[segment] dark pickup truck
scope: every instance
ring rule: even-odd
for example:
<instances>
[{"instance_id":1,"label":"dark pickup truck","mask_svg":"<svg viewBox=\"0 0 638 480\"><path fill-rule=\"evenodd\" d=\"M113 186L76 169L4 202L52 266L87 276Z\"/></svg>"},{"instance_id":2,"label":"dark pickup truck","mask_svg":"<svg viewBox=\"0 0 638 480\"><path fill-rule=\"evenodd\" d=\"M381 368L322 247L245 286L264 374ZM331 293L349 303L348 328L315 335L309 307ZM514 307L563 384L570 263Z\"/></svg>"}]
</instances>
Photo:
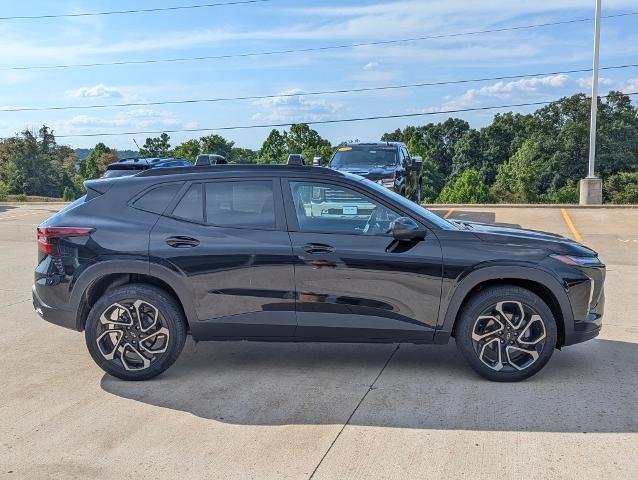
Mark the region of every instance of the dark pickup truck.
<instances>
[{"instance_id":1,"label":"dark pickup truck","mask_svg":"<svg viewBox=\"0 0 638 480\"><path fill-rule=\"evenodd\" d=\"M422 172L422 158L410 154L405 144L398 142L379 142L377 143L354 143L345 145L338 148L328 165L330 169L356 174L373 181L417 203L421 202Z\"/></svg>"}]
</instances>

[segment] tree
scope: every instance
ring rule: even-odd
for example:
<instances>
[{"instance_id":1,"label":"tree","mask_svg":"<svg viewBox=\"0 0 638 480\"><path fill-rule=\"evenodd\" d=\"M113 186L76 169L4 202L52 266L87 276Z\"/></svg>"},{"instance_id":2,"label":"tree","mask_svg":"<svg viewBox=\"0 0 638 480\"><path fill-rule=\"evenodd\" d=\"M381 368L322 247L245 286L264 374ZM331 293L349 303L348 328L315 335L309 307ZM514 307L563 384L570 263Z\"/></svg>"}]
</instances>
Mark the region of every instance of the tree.
<instances>
[{"instance_id":1,"label":"tree","mask_svg":"<svg viewBox=\"0 0 638 480\"><path fill-rule=\"evenodd\" d=\"M286 143L283 135L278 130L274 129L271 131L261 147L258 159L258 163L263 163L267 164L274 163L284 163L287 153Z\"/></svg>"},{"instance_id":2,"label":"tree","mask_svg":"<svg viewBox=\"0 0 638 480\"><path fill-rule=\"evenodd\" d=\"M201 152L200 144L197 139L191 139L181 144L175 148L173 154L177 157L184 158L193 162L195 161L197 157Z\"/></svg>"},{"instance_id":3,"label":"tree","mask_svg":"<svg viewBox=\"0 0 638 480\"><path fill-rule=\"evenodd\" d=\"M483 145L480 133L476 130L470 129L463 134L455 144L453 148L452 167L452 171L447 183L450 185L467 170L474 170L484 177L485 165L485 161L483 155Z\"/></svg>"},{"instance_id":4,"label":"tree","mask_svg":"<svg viewBox=\"0 0 638 480\"><path fill-rule=\"evenodd\" d=\"M615 204L638 204L638 172L621 172L609 177L604 184L604 193L607 200Z\"/></svg>"},{"instance_id":5,"label":"tree","mask_svg":"<svg viewBox=\"0 0 638 480\"><path fill-rule=\"evenodd\" d=\"M118 157L117 150L107 147L104 143L100 142L89 153L86 159L80 162L79 167L79 173L83 180L98 178L104 173L110 164L118 161Z\"/></svg>"},{"instance_id":6,"label":"tree","mask_svg":"<svg viewBox=\"0 0 638 480\"><path fill-rule=\"evenodd\" d=\"M233 163L256 163L258 156L259 152L246 148L233 147L231 151L230 160Z\"/></svg>"},{"instance_id":7,"label":"tree","mask_svg":"<svg viewBox=\"0 0 638 480\"><path fill-rule=\"evenodd\" d=\"M159 137L147 138L143 146L139 150L141 157L165 157L169 156L170 152L170 137L167 133L162 133Z\"/></svg>"},{"instance_id":8,"label":"tree","mask_svg":"<svg viewBox=\"0 0 638 480\"><path fill-rule=\"evenodd\" d=\"M545 173L543 154L540 143L535 140L531 139L526 141L511 159L498 167L496 179L492 189L492 194L499 203L532 203L536 202L541 192L541 186Z\"/></svg>"},{"instance_id":9,"label":"tree","mask_svg":"<svg viewBox=\"0 0 638 480\"><path fill-rule=\"evenodd\" d=\"M200 137L201 153L223 155L229 161L231 157L232 149L234 145L234 141L228 141L222 136L216 134Z\"/></svg>"},{"instance_id":10,"label":"tree","mask_svg":"<svg viewBox=\"0 0 638 480\"><path fill-rule=\"evenodd\" d=\"M330 142L322 138L315 130L310 128L307 124L296 124L291 126L289 132L284 132L283 136L288 154L297 153L301 153L307 162L311 162L314 156L320 156L325 163L332 154L332 148Z\"/></svg>"},{"instance_id":11,"label":"tree","mask_svg":"<svg viewBox=\"0 0 638 480\"><path fill-rule=\"evenodd\" d=\"M480 174L474 170L467 170L461 174L452 186L446 186L442 191L438 200L439 203L489 203L491 200L489 189L485 184Z\"/></svg>"},{"instance_id":12,"label":"tree","mask_svg":"<svg viewBox=\"0 0 638 480\"><path fill-rule=\"evenodd\" d=\"M15 136L4 140L0 142L0 183L4 184L10 193L18 194L60 197L65 187L73 185L74 165L77 160L77 155L69 147L57 145L53 132L47 126L43 126L36 132L26 130Z\"/></svg>"}]
</instances>

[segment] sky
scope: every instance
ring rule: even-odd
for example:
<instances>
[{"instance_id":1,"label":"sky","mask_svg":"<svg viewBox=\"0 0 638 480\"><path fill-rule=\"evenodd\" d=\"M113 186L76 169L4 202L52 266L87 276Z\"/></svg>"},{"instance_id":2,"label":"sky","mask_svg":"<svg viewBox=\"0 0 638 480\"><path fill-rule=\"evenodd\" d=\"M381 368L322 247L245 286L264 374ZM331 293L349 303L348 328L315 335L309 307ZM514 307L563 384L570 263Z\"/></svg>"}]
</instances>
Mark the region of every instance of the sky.
<instances>
[{"instance_id":1,"label":"sky","mask_svg":"<svg viewBox=\"0 0 638 480\"><path fill-rule=\"evenodd\" d=\"M342 45L504 28L593 17L595 0L476 1L464 0L369 1L363 0L274 0L258 3L135 14L46 19L0 20L0 108L79 106L120 103L136 103L226 97L272 95L518 75L591 68L593 21L556 26L431 39L420 41L294 53L178 62L72 68L18 70L14 67L149 60L183 57L213 56ZM380 91L312 96L297 96L210 103L28 112L0 112L0 137L12 136L23 129L49 125L64 145L87 148L100 141L119 149L135 149L134 139L141 145L148 134L83 137L69 135L216 128L246 125L334 120L346 118L421 113L435 113L429 116L319 125L312 127L334 144L349 140L372 141L397 128L445 120L449 115L438 111L551 100L579 92L590 92L590 73L574 73ZM156 0L126 1L32 0L28 2L2 2L1 16L63 14L210 3L205 0ZM638 64L638 15L602 19L601 66ZM638 67L601 71L600 94L613 90L638 93ZM239 146L258 149L268 133L269 128L217 131ZM636 0L603 0L603 16L638 11ZM497 110L455 113L476 128L489 124ZM213 132L170 133L172 145ZM520 107L512 110L527 113L536 107Z\"/></svg>"}]
</instances>

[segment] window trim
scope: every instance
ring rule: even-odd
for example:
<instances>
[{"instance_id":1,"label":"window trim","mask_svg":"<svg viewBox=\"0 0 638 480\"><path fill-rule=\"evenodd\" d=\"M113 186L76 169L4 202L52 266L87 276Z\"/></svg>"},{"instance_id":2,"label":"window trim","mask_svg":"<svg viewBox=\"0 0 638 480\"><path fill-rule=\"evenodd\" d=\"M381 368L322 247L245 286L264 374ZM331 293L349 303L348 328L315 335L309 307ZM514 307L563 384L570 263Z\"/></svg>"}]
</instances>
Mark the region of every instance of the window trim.
<instances>
[{"instance_id":1,"label":"window trim","mask_svg":"<svg viewBox=\"0 0 638 480\"><path fill-rule=\"evenodd\" d=\"M288 231L292 232L305 233L328 235L345 235L361 237L376 237L393 238L391 234L387 233L366 233L323 231L325 230L302 230L299 225L291 185L292 182L300 183L317 183L337 186L350 189L370 199L395 213L400 216L413 217L378 197L365 189L347 182L342 182L335 179L329 179L306 177L289 177L282 180L282 190L285 190L286 201L285 204L288 227ZM424 223L415 218L415 221L421 225Z\"/></svg>"}]
</instances>

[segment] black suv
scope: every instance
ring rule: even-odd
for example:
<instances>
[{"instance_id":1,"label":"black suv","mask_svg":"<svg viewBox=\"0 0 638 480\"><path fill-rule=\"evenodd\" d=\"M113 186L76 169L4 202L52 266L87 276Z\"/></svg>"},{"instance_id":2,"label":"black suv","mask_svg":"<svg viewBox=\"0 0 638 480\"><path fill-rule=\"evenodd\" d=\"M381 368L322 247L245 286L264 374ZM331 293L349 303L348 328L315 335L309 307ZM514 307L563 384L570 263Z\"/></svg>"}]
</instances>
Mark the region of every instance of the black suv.
<instances>
[{"instance_id":1,"label":"black suv","mask_svg":"<svg viewBox=\"0 0 638 480\"><path fill-rule=\"evenodd\" d=\"M380 142L376 143L353 143L339 147L328 164L329 168L339 171L355 174L371 180L412 200L417 203L421 203L422 177L422 158L410 154L405 144L400 142Z\"/></svg>"},{"instance_id":2,"label":"black suv","mask_svg":"<svg viewBox=\"0 0 638 480\"><path fill-rule=\"evenodd\" d=\"M151 158L127 158L113 163L108 166L101 178L110 178L134 175L142 171L154 168L166 168L192 166L193 164L188 160L178 157L155 157Z\"/></svg>"},{"instance_id":3,"label":"black suv","mask_svg":"<svg viewBox=\"0 0 638 480\"><path fill-rule=\"evenodd\" d=\"M595 338L601 328L605 268L594 251L572 240L541 232L445 220L373 181L319 167L271 165L227 165L168 169L154 169L126 178L87 181L87 194L37 227L39 254L33 289L34 308L45 320L84 332L89 351L99 366L112 375L129 380L149 379L168 368L179 356L188 333L196 340L308 341L446 343L453 335L463 355L476 371L490 380L515 381L531 376L546 364L555 348ZM323 215L312 208L313 197L346 196L361 205L357 212Z\"/></svg>"}]
</instances>

